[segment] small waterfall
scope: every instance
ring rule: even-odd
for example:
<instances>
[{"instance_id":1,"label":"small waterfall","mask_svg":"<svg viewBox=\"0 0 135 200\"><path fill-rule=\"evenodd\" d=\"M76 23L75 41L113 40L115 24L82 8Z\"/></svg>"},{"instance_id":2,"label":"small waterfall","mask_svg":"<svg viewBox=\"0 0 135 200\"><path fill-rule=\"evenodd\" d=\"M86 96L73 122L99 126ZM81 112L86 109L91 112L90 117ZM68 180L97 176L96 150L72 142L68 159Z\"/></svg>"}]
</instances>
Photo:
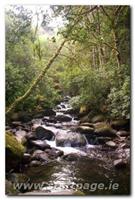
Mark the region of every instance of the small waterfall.
<instances>
[{"instance_id":1,"label":"small waterfall","mask_svg":"<svg viewBox=\"0 0 135 200\"><path fill-rule=\"evenodd\" d=\"M95 145L89 144L89 143L86 136L84 134L84 136L86 143L86 147L89 148L95 148Z\"/></svg>"}]
</instances>

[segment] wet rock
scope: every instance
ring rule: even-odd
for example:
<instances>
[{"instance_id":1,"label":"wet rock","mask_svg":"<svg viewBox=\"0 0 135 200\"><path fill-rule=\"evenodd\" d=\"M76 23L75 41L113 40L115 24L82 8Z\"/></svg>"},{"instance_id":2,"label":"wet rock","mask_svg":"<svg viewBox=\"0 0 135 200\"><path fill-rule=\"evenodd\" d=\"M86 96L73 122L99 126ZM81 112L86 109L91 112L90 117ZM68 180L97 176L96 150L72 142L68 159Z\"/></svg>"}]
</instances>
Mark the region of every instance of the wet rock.
<instances>
[{"instance_id":1,"label":"wet rock","mask_svg":"<svg viewBox=\"0 0 135 200\"><path fill-rule=\"evenodd\" d=\"M91 122L91 118L89 114L86 115L82 117L81 116L80 123Z\"/></svg>"},{"instance_id":2,"label":"wet rock","mask_svg":"<svg viewBox=\"0 0 135 200\"><path fill-rule=\"evenodd\" d=\"M78 127L77 130L78 131L83 134L93 134L94 132L94 128L92 127L82 125Z\"/></svg>"},{"instance_id":3,"label":"wet rock","mask_svg":"<svg viewBox=\"0 0 135 200\"><path fill-rule=\"evenodd\" d=\"M19 127L17 126L21 127L22 126L23 128L23 125L21 121L14 121L11 123L11 127L14 128Z\"/></svg>"},{"instance_id":4,"label":"wet rock","mask_svg":"<svg viewBox=\"0 0 135 200\"><path fill-rule=\"evenodd\" d=\"M78 109L69 108L63 112L65 113L63 114L72 114L70 115L78 114Z\"/></svg>"},{"instance_id":5,"label":"wet rock","mask_svg":"<svg viewBox=\"0 0 135 200\"><path fill-rule=\"evenodd\" d=\"M63 158L64 160L69 161L76 161L80 159L80 155L76 153L69 153L71 154L64 155Z\"/></svg>"},{"instance_id":6,"label":"wet rock","mask_svg":"<svg viewBox=\"0 0 135 200\"><path fill-rule=\"evenodd\" d=\"M23 157L23 156L25 149L23 145L19 142L17 140L13 134L9 132L6 132L6 171L8 171L12 169L18 169L19 165L20 164Z\"/></svg>"},{"instance_id":7,"label":"wet rock","mask_svg":"<svg viewBox=\"0 0 135 200\"><path fill-rule=\"evenodd\" d=\"M112 139L109 137L98 137L97 139L97 143L98 145L102 145L109 141L110 140Z\"/></svg>"},{"instance_id":8,"label":"wet rock","mask_svg":"<svg viewBox=\"0 0 135 200\"><path fill-rule=\"evenodd\" d=\"M120 130L129 130L130 126L130 122L131 121L122 119L120 120L116 120L111 122L111 125L113 129Z\"/></svg>"},{"instance_id":9,"label":"wet rock","mask_svg":"<svg viewBox=\"0 0 135 200\"><path fill-rule=\"evenodd\" d=\"M57 105L56 108L57 109L61 109L62 108L61 105Z\"/></svg>"},{"instance_id":10,"label":"wet rock","mask_svg":"<svg viewBox=\"0 0 135 200\"><path fill-rule=\"evenodd\" d=\"M63 100L66 102L67 102L72 98L69 96L65 96Z\"/></svg>"},{"instance_id":11,"label":"wet rock","mask_svg":"<svg viewBox=\"0 0 135 200\"><path fill-rule=\"evenodd\" d=\"M35 134L37 138L37 139L42 140L46 140L44 139L51 140L54 138L54 133L51 131L47 129L42 127L43 126L38 126L35 130Z\"/></svg>"},{"instance_id":12,"label":"wet rock","mask_svg":"<svg viewBox=\"0 0 135 200\"><path fill-rule=\"evenodd\" d=\"M39 119L44 117L44 116L43 112L39 113L38 113L33 116L34 118Z\"/></svg>"},{"instance_id":13,"label":"wet rock","mask_svg":"<svg viewBox=\"0 0 135 200\"><path fill-rule=\"evenodd\" d=\"M84 136L78 133L66 132L68 133L58 133L56 136L56 146L60 146L65 147L65 146L78 147L85 146L86 144L86 140Z\"/></svg>"},{"instance_id":14,"label":"wet rock","mask_svg":"<svg viewBox=\"0 0 135 200\"><path fill-rule=\"evenodd\" d=\"M37 140L32 140L31 139L30 144L38 149L44 150L50 148L50 145L45 142L47 141Z\"/></svg>"},{"instance_id":15,"label":"wet rock","mask_svg":"<svg viewBox=\"0 0 135 200\"><path fill-rule=\"evenodd\" d=\"M89 127L94 128L94 127L93 123L85 122L83 123L81 123L80 126L85 126Z\"/></svg>"},{"instance_id":16,"label":"wet rock","mask_svg":"<svg viewBox=\"0 0 135 200\"><path fill-rule=\"evenodd\" d=\"M30 132L26 134L26 138L28 141L31 140L36 140L37 138L34 132Z\"/></svg>"},{"instance_id":17,"label":"wet rock","mask_svg":"<svg viewBox=\"0 0 135 200\"><path fill-rule=\"evenodd\" d=\"M65 104L63 103L60 104L61 108L66 108Z\"/></svg>"},{"instance_id":18,"label":"wet rock","mask_svg":"<svg viewBox=\"0 0 135 200\"><path fill-rule=\"evenodd\" d=\"M117 169L122 169L126 167L127 165L126 161L125 161L122 159L118 159L114 161L114 167Z\"/></svg>"},{"instance_id":19,"label":"wet rock","mask_svg":"<svg viewBox=\"0 0 135 200\"><path fill-rule=\"evenodd\" d=\"M48 163L50 160L47 153L43 151L44 152L34 152L32 156L32 160L39 160L37 161Z\"/></svg>"},{"instance_id":20,"label":"wet rock","mask_svg":"<svg viewBox=\"0 0 135 200\"><path fill-rule=\"evenodd\" d=\"M53 109L49 108L48 108L44 110L43 113L44 116L55 116L56 114L56 113Z\"/></svg>"},{"instance_id":21,"label":"wet rock","mask_svg":"<svg viewBox=\"0 0 135 200\"><path fill-rule=\"evenodd\" d=\"M94 116L91 120L92 123L103 122L105 119L106 118L102 115L96 115L98 116Z\"/></svg>"},{"instance_id":22,"label":"wet rock","mask_svg":"<svg viewBox=\"0 0 135 200\"><path fill-rule=\"evenodd\" d=\"M15 136L18 141L23 144L24 143L26 142L26 137L25 139L26 135L26 131L22 130L19 130L15 132Z\"/></svg>"},{"instance_id":23,"label":"wet rock","mask_svg":"<svg viewBox=\"0 0 135 200\"><path fill-rule=\"evenodd\" d=\"M72 117L66 115L60 114L62 115L58 115L54 118L58 121L61 122L68 122L72 120Z\"/></svg>"},{"instance_id":24,"label":"wet rock","mask_svg":"<svg viewBox=\"0 0 135 200\"><path fill-rule=\"evenodd\" d=\"M41 162L37 160L32 160L29 165L29 166L33 167L37 167L42 165L42 162Z\"/></svg>"},{"instance_id":25,"label":"wet rock","mask_svg":"<svg viewBox=\"0 0 135 200\"><path fill-rule=\"evenodd\" d=\"M131 134L129 132L122 130L123 131L118 131L117 134L118 136L122 137L125 136L123 137L128 136Z\"/></svg>"},{"instance_id":26,"label":"wet rock","mask_svg":"<svg viewBox=\"0 0 135 200\"><path fill-rule=\"evenodd\" d=\"M10 131L11 129L11 127L7 125L6 125L5 129L6 131Z\"/></svg>"},{"instance_id":27,"label":"wet rock","mask_svg":"<svg viewBox=\"0 0 135 200\"><path fill-rule=\"evenodd\" d=\"M24 153L22 160L23 165L24 164L28 164L31 160L31 155L28 153Z\"/></svg>"},{"instance_id":28,"label":"wet rock","mask_svg":"<svg viewBox=\"0 0 135 200\"><path fill-rule=\"evenodd\" d=\"M116 148L117 146L115 142L111 141L108 141L104 144L107 144L105 145L112 148Z\"/></svg>"},{"instance_id":29,"label":"wet rock","mask_svg":"<svg viewBox=\"0 0 135 200\"><path fill-rule=\"evenodd\" d=\"M55 159L59 157L63 156L64 152L60 150L55 148L50 148L52 149L46 149L45 152L49 155L47 156L51 159Z\"/></svg>"}]
</instances>

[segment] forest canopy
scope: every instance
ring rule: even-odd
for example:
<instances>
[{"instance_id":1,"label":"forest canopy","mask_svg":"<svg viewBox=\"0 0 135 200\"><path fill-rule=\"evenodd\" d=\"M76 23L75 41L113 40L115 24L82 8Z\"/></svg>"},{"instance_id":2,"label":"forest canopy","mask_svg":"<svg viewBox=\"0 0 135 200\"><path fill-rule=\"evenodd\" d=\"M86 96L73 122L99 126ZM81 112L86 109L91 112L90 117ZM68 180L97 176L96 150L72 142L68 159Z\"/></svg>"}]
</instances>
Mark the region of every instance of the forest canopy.
<instances>
[{"instance_id":1,"label":"forest canopy","mask_svg":"<svg viewBox=\"0 0 135 200\"><path fill-rule=\"evenodd\" d=\"M46 6L35 9L25 6L17 6L9 6L6 10L6 105L7 109L20 97L22 97L29 89L34 80L37 78L53 55L56 55L44 76L41 76L30 92L25 99L19 102L14 108L15 112L22 111L31 112L53 107L66 95L72 96L71 103L75 109L79 109L83 106L95 113L103 113L113 118L130 118L130 6ZM64 40L64 42L59 52L59 47ZM57 23L54 22L54 18L56 19Z\"/></svg>"}]
</instances>

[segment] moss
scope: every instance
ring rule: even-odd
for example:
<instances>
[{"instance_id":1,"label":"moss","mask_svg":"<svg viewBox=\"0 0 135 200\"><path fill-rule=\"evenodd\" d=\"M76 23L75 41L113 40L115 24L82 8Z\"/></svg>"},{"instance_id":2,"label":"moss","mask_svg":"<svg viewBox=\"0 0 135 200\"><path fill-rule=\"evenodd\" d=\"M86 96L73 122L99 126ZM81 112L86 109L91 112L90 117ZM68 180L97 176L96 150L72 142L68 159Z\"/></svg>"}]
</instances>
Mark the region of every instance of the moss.
<instances>
[{"instance_id":1,"label":"moss","mask_svg":"<svg viewBox=\"0 0 135 200\"><path fill-rule=\"evenodd\" d=\"M110 129L112 127L110 125L105 122L99 122L95 124L94 125L95 129Z\"/></svg>"},{"instance_id":2,"label":"moss","mask_svg":"<svg viewBox=\"0 0 135 200\"><path fill-rule=\"evenodd\" d=\"M99 123L101 122L98 123L94 125L95 129L95 132L96 136L106 136L111 137L116 136L116 131L113 129L112 128L109 124L103 122Z\"/></svg>"},{"instance_id":3,"label":"moss","mask_svg":"<svg viewBox=\"0 0 135 200\"><path fill-rule=\"evenodd\" d=\"M13 134L9 132L6 132L6 149L11 150L9 151L13 153L12 154L18 157L22 157L25 149L23 145L17 141L17 140Z\"/></svg>"},{"instance_id":4,"label":"moss","mask_svg":"<svg viewBox=\"0 0 135 200\"><path fill-rule=\"evenodd\" d=\"M101 122L105 120L104 116L102 115L98 115L94 117L93 117L91 121L94 123Z\"/></svg>"}]
</instances>

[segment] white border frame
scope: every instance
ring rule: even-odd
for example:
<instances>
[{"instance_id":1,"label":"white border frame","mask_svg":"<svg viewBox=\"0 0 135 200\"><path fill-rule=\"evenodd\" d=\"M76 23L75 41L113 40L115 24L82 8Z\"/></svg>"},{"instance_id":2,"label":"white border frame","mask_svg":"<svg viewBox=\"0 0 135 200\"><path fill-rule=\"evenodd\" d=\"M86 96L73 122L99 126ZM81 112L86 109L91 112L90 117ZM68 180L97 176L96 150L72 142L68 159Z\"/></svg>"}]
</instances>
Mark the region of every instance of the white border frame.
<instances>
[{"instance_id":1,"label":"white border frame","mask_svg":"<svg viewBox=\"0 0 135 200\"><path fill-rule=\"evenodd\" d=\"M135 36L135 27L133 23L135 19L135 1L131 0L103 0L105 1L97 0L37 0L5 0L1 0L0 5L0 149L0 165L1 169L0 170L0 198L2 199L6 199L8 198L5 194L5 147L4 149L5 143L5 134L4 136L5 128L5 23L4 16L5 8L7 4L32 4L63 5L61 4L68 5L130 5L131 7L132 16L131 21L131 48L132 68L131 72L132 74L132 95L131 93L132 101L132 111L131 109L132 115L132 147L132 159L131 157L132 165L131 188L131 196L124 196L116 197L117 199L121 198L121 197L125 199L131 197L129 198L134 198L135 193L134 186L134 166L135 159L134 161L133 157L135 150L135 148L133 144L135 136L134 137L135 123L134 124L135 116L135 65L135 50L134 52L135 45L135 41L133 36ZM34 198L44 198L48 199L51 198L56 198L54 197L42 197L39 196ZM99 196L95 197L87 196L85 198L97 199L98 197ZM107 197L108 198L112 198L116 196L103 196L102 199ZM21 198L32 198L34 197L18 197ZM56 197L59 198L67 198L62 196L63 197ZM19 198L17 197L9 197L12 198ZM82 198L84 197L76 197L78 198ZM74 197L69 197L72 198L76 198Z\"/></svg>"}]
</instances>

